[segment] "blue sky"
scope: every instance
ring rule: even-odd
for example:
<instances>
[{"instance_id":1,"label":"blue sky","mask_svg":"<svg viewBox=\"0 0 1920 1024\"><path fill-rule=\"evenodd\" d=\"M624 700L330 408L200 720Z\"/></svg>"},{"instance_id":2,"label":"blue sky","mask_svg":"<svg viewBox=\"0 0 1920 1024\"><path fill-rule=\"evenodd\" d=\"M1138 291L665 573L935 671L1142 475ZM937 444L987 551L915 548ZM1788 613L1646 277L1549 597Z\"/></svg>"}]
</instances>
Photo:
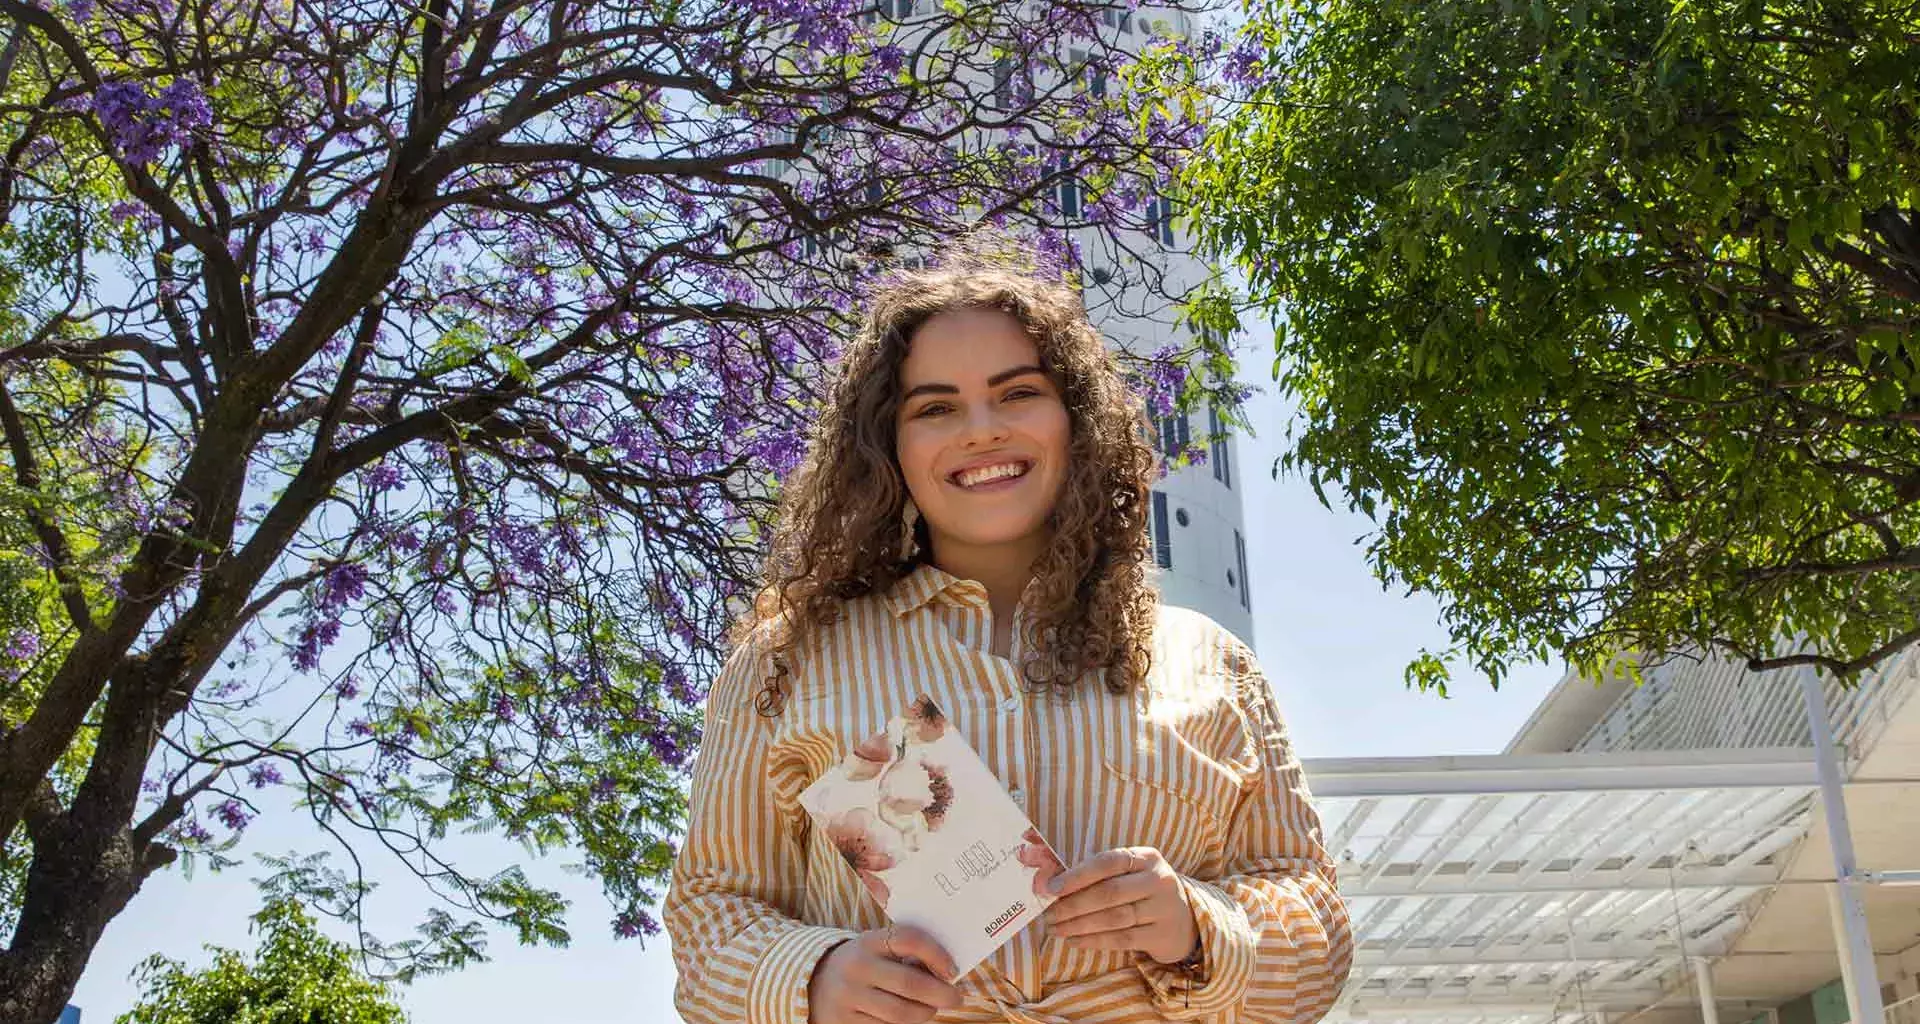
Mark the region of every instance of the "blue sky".
<instances>
[{"instance_id":1,"label":"blue sky","mask_svg":"<svg viewBox=\"0 0 1920 1024\"><path fill-rule=\"evenodd\" d=\"M1262 436L1242 440L1239 448L1257 652L1278 693L1297 750L1303 758L1498 753L1558 677L1558 667L1530 666L1517 670L1498 694L1479 681L1459 680L1448 700L1404 690L1401 669L1424 646L1440 649L1445 642L1434 601L1385 592L1369 573L1358 539L1368 530L1364 517L1322 508L1302 480L1271 478L1287 412L1268 384L1249 411ZM451 976L424 979L401 991L402 1000L415 1024L471 1024L476 1021L565 1021L569 1024L651 1024L678 1020L672 1008L673 970L665 937L641 945L609 937L604 904L591 881L568 871L566 857L523 863L535 881L559 889L575 901L574 942L566 949L520 949L503 933L492 939L493 961ZM156 951L200 966L203 942L250 950L247 919L259 904L250 878L260 872L249 864L218 874L199 871L189 881L177 867L153 878L106 932L74 997L89 1024L103 1024L129 1009L139 993L130 975L137 963ZM319 849L315 836L293 812L268 813L253 824L241 853ZM377 902L385 912L373 929L385 939L399 938L422 904L404 871L388 866ZM1250 383L1261 385L1271 355L1255 351L1246 360ZM498 844L488 844L489 862L501 856Z\"/></svg>"}]
</instances>

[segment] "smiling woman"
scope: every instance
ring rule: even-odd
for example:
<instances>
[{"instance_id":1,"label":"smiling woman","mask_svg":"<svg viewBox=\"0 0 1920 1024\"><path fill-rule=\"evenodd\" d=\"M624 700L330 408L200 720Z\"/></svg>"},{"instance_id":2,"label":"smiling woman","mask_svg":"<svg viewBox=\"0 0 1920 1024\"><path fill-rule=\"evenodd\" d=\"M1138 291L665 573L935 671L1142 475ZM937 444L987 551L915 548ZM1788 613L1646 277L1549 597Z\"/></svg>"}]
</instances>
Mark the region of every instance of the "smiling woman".
<instances>
[{"instance_id":1,"label":"smiling woman","mask_svg":"<svg viewBox=\"0 0 1920 1024\"><path fill-rule=\"evenodd\" d=\"M1270 690L1246 647L1206 616L1160 605L1147 571L1146 505L1156 465L1142 402L1128 389L1072 287L1035 271L963 253L878 288L864 328L848 349L804 463L786 483L761 594L737 628L734 648L709 697L705 738L692 782L688 832L665 904L679 977L676 1005L695 1024L912 1024L923 1020L1073 1022L1182 1020L1306 1024L1326 1013L1351 963L1351 934L1307 789ZM1050 842L1063 863L1047 865L1048 912L964 976L924 930L885 923L890 860L870 847L865 818L814 831L798 797L838 763L871 774L899 752L870 739L903 709L931 700L1036 826L1026 865ZM910 811L934 798L931 785L900 794Z\"/></svg>"}]
</instances>

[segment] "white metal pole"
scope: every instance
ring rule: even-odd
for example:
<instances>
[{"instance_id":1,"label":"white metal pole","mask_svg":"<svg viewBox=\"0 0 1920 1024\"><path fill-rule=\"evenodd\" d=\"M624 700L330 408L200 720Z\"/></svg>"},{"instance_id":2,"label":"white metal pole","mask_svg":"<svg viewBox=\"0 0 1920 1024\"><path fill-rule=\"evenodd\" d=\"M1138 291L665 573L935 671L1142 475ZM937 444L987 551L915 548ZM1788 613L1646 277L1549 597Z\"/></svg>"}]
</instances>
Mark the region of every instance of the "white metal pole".
<instances>
[{"instance_id":1,"label":"white metal pole","mask_svg":"<svg viewBox=\"0 0 1920 1024\"><path fill-rule=\"evenodd\" d=\"M1800 667L1800 681L1813 745L1829 842L1833 856L1836 881L1831 892L1836 944L1843 970L1852 1024L1884 1024L1884 1010L1864 907L1860 899L1858 869L1845 804L1843 780L1828 717L1823 689L1812 666Z\"/></svg>"},{"instance_id":2,"label":"white metal pole","mask_svg":"<svg viewBox=\"0 0 1920 1024\"><path fill-rule=\"evenodd\" d=\"M1840 882L1826 885L1832 931L1838 951L1842 985L1850 1012L1849 1021L1857 1021L1866 1019L1858 997L1857 965L1847 942L1843 899Z\"/></svg>"},{"instance_id":3,"label":"white metal pole","mask_svg":"<svg viewBox=\"0 0 1920 1024\"><path fill-rule=\"evenodd\" d=\"M1697 957L1692 960L1700 1004L1703 1024L1719 1024L1715 991L1710 961L1703 957Z\"/></svg>"}]
</instances>

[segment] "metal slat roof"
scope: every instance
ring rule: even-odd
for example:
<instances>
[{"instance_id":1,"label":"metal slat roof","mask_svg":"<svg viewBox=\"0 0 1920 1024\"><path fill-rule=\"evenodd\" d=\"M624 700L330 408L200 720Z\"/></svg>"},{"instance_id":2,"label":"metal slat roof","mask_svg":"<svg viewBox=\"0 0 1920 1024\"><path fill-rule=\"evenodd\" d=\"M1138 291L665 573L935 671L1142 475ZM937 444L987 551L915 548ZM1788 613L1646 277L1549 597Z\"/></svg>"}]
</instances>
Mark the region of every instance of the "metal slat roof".
<instances>
[{"instance_id":1,"label":"metal slat roof","mask_svg":"<svg viewBox=\"0 0 1920 1024\"><path fill-rule=\"evenodd\" d=\"M1659 1000L1667 977L1693 957L1723 955L1745 924L1745 905L1778 882L1786 853L1807 832L1816 778L1807 749L1779 749L1309 760L1305 765L1354 922L1355 969L1330 1021L1457 1021L1461 1024L1567 1024L1591 1013L1633 1011Z\"/></svg>"}]
</instances>

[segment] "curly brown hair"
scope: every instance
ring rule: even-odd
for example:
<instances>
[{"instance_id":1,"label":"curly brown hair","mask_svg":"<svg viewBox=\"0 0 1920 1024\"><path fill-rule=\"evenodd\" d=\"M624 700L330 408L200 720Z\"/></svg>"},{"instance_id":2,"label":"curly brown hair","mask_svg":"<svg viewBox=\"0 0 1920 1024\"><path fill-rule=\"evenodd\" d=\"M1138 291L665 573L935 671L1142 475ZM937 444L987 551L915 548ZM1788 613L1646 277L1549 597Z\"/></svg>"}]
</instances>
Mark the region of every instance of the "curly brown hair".
<instances>
[{"instance_id":1,"label":"curly brown hair","mask_svg":"<svg viewBox=\"0 0 1920 1024\"><path fill-rule=\"evenodd\" d=\"M1061 392L1071 424L1068 477L1048 521L1052 540L1034 567L1036 583L1022 633L1027 656L1021 670L1030 687L1066 694L1093 670L1104 669L1107 688L1117 693L1131 692L1148 670L1158 594L1149 580L1146 508L1158 467L1145 408L1092 323L1076 289L1048 275L1031 260L983 246L977 239L959 242L928 269L897 271L875 288L862 326L843 355L826 407L812 427L806 457L785 483L758 598L733 629L736 645L760 632L773 669L756 701L761 715L778 715L785 705L794 657L822 628L836 621L846 601L885 591L912 571L928 554L928 526L922 517L909 544L902 526L907 489L895 456L901 369L915 331L937 314L963 308L999 309L1023 323Z\"/></svg>"}]
</instances>

